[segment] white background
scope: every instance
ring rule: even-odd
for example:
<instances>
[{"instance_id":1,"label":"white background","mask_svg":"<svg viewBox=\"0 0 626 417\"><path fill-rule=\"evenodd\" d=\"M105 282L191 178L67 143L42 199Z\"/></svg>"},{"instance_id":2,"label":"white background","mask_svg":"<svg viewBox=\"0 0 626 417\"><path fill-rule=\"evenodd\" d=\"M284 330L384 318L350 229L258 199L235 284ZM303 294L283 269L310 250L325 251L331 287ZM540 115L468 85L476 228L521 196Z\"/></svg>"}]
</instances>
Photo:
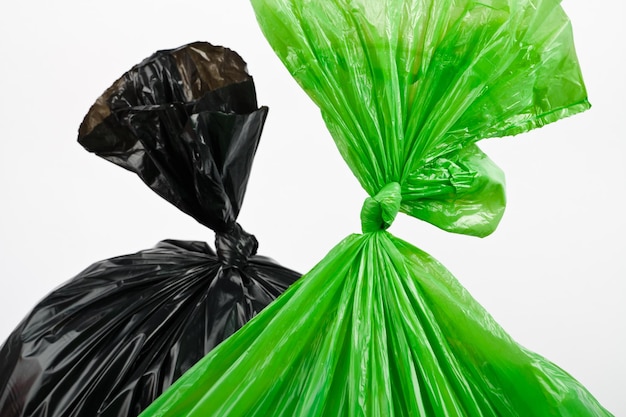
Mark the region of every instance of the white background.
<instances>
[{"instance_id":1,"label":"white background","mask_svg":"<svg viewBox=\"0 0 626 417\"><path fill-rule=\"evenodd\" d=\"M283 68L260 33L247 0L175 1L118 1L27 1L2 2L0 9L0 335L2 341L42 296L95 261L144 249L165 238L213 241L213 234L154 194L134 175L83 150L75 141L79 124L92 103L118 76L155 51L202 39L229 47L242 54L255 78L260 103L271 107L239 222L260 241L260 253L271 256L283 264L305 273L347 234L360 231L359 210L365 195L339 155L316 109ZM626 293L624 190L626 177L624 49L624 3L608 0L602 2L564 1L574 25L577 47L593 108L585 113L515 138L496 139L482 144L484 149L508 176L508 209L499 229L489 238L479 239L448 234L415 219L400 216L390 230L441 260L518 342L552 360L578 378L613 414L626 415L625 313L624 300Z\"/></svg>"}]
</instances>

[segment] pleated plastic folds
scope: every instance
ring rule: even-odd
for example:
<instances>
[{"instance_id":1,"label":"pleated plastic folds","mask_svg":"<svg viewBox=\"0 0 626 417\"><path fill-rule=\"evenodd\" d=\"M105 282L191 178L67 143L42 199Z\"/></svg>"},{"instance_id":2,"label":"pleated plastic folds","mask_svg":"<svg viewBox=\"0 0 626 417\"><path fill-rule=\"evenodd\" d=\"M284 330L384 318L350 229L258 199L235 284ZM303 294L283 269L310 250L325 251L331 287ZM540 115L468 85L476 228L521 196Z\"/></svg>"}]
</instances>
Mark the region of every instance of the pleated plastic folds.
<instances>
[{"instance_id":1,"label":"pleated plastic folds","mask_svg":"<svg viewBox=\"0 0 626 417\"><path fill-rule=\"evenodd\" d=\"M325 0L251 0L262 30L282 62L319 107L341 154L369 196L362 210L363 234L350 235L276 301L196 365L140 416L144 417L183 416L364 416L368 417L411 416L446 417L454 416L585 417L611 416L584 387L558 366L518 345L468 293L448 271L431 256L385 231L399 211L453 232L485 237L495 229L505 206L503 173L475 144L480 139L519 134L589 108L574 48L569 20L556 0Z\"/></svg>"},{"instance_id":2,"label":"pleated plastic folds","mask_svg":"<svg viewBox=\"0 0 626 417\"><path fill-rule=\"evenodd\" d=\"M19 325L0 349L0 417L134 417L195 363L277 297L301 275L257 254L258 241L236 222L268 108L257 106L254 84L241 57L229 49L196 42L173 50L159 51L123 75L93 105L80 128L79 141L87 149L139 175L151 189L216 232L216 249L197 241L165 240L150 249L97 262L45 297ZM143 216L132 208L132 201L124 201L132 215Z\"/></svg>"}]
</instances>

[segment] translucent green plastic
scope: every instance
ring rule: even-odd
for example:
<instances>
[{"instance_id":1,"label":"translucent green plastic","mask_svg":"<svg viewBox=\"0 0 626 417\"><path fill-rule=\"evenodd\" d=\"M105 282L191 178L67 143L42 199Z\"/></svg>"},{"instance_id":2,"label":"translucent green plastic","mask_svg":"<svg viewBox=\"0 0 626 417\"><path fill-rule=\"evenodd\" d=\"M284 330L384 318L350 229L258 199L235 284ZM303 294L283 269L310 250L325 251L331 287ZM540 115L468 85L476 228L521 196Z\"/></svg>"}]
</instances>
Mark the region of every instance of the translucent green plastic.
<instances>
[{"instance_id":1,"label":"translucent green plastic","mask_svg":"<svg viewBox=\"0 0 626 417\"><path fill-rule=\"evenodd\" d=\"M496 228L505 207L503 172L474 144L480 139L518 134L589 108L574 48L569 20L556 0L461 1L441 0L252 0L262 30L281 60L318 106L342 156L369 195L361 213L363 233L349 236L275 302L196 365L141 415L145 417L168 416L381 416L453 416L586 417L611 416L583 386L556 365L515 343L444 267L426 253L384 231L400 211L452 232L485 237Z\"/></svg>"}]
</instances>

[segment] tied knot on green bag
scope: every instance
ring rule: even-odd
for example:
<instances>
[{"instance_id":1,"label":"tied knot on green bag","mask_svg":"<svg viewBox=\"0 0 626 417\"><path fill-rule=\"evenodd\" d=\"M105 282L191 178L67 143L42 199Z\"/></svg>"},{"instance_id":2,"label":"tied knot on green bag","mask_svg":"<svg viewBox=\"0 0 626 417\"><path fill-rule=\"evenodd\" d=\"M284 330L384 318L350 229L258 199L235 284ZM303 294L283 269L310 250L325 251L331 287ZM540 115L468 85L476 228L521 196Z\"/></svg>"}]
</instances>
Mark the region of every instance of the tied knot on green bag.
<instances>
[{"instance_id":1,"label":"tied knot on green bag","mask_svg":"<svg viewBox=\"0 0 626 417\"><path fill-rule=\"evenodd\" d=\"M369 233L388 229L393 222L400 209L402 200L400 183L393 182L384 186L376 195L367 198L364 202L360 215L363 233Z\"/></svg>"}]
</instances>

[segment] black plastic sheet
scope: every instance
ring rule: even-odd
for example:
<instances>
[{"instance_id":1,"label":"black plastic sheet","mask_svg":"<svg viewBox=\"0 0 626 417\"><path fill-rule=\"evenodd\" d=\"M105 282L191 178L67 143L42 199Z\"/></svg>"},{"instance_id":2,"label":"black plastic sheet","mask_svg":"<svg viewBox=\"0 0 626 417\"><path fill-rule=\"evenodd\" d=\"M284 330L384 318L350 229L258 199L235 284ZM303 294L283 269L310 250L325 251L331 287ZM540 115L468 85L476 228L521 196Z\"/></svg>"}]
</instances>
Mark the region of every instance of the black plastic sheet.
<instances>
[{"instance_id":1,"label":"black plastic sheet","mask_svg":"<svg viewBox=\"0 0 626 417\"><path fill-rule=\"evenodd\" d=\"M227 338L277 297L301 275L257 254L258 241L236 222L268 108L257 106L253 81L246 71L246 64L234 51L204 43L195 43L173 50L157 52L122 76L94 103L79 130L79 142L88 150L139 175L150 188L201 223L216 231L216 251L203 242L166 240L151 249L97 262L44 298L20 324L0 349L0 417L34 416L136 416L181 375L220 342Z\"/></svg>"}]
</instances>

